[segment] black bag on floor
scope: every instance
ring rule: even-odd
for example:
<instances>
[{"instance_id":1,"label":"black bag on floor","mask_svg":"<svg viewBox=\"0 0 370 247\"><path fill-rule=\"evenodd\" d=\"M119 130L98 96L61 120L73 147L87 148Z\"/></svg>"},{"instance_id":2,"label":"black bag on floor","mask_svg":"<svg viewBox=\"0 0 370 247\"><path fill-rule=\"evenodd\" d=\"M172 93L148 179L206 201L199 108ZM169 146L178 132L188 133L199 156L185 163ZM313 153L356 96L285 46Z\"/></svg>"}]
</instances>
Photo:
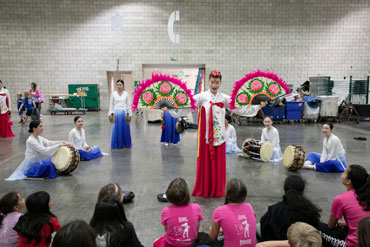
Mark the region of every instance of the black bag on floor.
<instances>
[{"instance_id":1,"label":"black bag on floor","mask_svg":"<svg viewBox=\"0 0 370 247\"><path fill-rule=\"evenodd\" d=\"M32 121L39 121L40 119L40 113L38 109L36 108L35 107L32 111L31 117Z\"/></svg>"}]
</instances>

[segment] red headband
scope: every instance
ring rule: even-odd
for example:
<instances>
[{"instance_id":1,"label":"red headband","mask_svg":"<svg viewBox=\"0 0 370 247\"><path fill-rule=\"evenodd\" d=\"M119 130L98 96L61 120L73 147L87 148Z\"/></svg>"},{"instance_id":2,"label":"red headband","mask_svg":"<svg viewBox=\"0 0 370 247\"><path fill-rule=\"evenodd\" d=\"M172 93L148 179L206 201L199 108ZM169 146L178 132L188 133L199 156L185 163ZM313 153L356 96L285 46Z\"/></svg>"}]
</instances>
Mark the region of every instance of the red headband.
<instances>
[{"instance_id":1,"label":"red headband","mask_svg":"<svg viewBox=\"0 0 370 247\"><path fill-rule=\"evenodd\" d=\"M212 70L210 74L212 76L210 77L216 78L220 78L221 76L221 72L218 70Z\"/></svg>"}]
</instances>

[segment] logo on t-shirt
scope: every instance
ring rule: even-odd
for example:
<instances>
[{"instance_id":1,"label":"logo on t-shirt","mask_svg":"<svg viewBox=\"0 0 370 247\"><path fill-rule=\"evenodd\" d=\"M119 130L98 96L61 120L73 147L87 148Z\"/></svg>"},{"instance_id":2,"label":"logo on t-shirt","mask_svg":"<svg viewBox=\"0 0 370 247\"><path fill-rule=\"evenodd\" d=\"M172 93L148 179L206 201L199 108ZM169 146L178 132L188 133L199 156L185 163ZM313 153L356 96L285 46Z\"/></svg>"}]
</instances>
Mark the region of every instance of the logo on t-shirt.
<instances>
[{"instance_id":1,"label":"logo on t-shirt","mask_svg":"<svg viewBox=\"0 0 370 247\"><path fill-rule=\"evenodd\" d=\"M235 226L238 236L241 235L243 235L245 238L250 237L249 232L249 225L247 219L248 218L244 215L238 215L238 218L241 222L237 224L235 224Z\"/></svg>"},{"instance_id":2,"label":"logo on t-shirt","mask_svg":"<svg viewBox=\"0 0 370 247\"><path fill-rule=\"evenodd\" d=\"M180 236L180 238L185 238L183 239L177 239L177 241L182 241L180 242L186 241L190 241L189 236L189 231L190 227L188 223L188 218L186 217L179 217L178 220L181 225L177 226L174 227L174 231L176 236Z\"/></svg>"}]
</instances>

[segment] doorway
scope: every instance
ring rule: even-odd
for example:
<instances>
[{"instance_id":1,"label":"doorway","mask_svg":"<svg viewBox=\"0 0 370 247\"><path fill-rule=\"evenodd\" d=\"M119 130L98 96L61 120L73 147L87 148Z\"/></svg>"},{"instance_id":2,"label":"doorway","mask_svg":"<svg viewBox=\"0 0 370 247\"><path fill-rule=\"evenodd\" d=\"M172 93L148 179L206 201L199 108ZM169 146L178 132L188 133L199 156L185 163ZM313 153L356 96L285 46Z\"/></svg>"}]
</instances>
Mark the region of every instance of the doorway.
<instances>
[{"instance_id":1,"label":"doorway","mask_svg":"<svg viewBox=\"0 0 370 247\"><path fill-rule=\"evenodd\" d=\"M130 71L107 71L108 87L108 99L110 100L111 95L112 93L115 89L115 84L117 80L122 79L124 82L124 88L130 96L130 100L132 100L132 98L131 96L134 91L134 84L132 78L132 72Z\"/></svg>"}]
</instances>

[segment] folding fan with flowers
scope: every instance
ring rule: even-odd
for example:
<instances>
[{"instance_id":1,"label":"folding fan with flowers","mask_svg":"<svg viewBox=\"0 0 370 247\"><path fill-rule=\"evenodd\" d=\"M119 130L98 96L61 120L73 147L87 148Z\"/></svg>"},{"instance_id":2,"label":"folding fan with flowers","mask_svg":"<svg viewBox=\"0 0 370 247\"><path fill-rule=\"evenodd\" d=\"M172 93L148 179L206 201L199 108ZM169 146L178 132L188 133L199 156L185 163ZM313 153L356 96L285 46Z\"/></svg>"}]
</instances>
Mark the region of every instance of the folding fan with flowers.
<instances>
[{"instance_id":1,"label":"folding fan with flowers","mask_svg":"<svg viewBox=\"0 0 370 247\"><path fill-rule=\"evenodd\" d=\"M166 106L168 109L185 108L189 108L196 109L195 101L191 92L187 87L185 83L180 80L176 78L158 73L153 73L152 78L144 81L140 84L138 88L134 92L134 97L132 105L133 112L139 107L143 108L156 109L160 109Z\"/></svg>"},{"instance_id":2,"label":"folding fan with flowers","mask_svg":"<svg viewBox=\"0 0 370 247\"><path fill-rule=\"evenodd\" d=\"M275 74L268 71L269 70L263 71L257 70L246 75L240 80L234 83L234 87L231 96L230 108L233 109L240 107L254 105L258 104L262 101L268 101L273 100L282 96L289 93L290 90L284 81Z\"/></svg>"}]
</instances>

